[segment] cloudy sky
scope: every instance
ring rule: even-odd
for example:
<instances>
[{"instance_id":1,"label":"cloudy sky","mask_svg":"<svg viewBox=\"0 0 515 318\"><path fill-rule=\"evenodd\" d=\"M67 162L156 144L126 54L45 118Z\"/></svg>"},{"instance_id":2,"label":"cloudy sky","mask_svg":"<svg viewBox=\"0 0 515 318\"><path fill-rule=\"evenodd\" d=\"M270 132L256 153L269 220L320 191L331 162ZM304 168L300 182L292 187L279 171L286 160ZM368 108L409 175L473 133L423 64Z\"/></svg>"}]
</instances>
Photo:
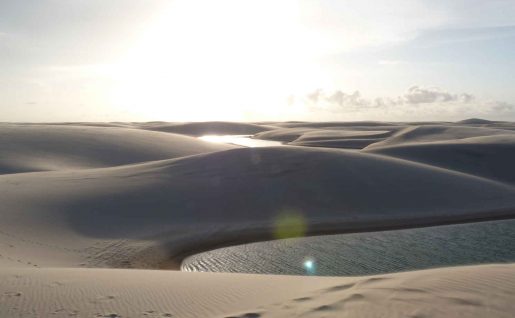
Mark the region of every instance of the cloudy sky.
<instances>
[{"instance_id":1,"label":"cloudy sky","mask_svg":"<svg viewBox=\"0 0 515 318\"><path fill-rule=\"evenodd\" d=\"M515 0L388 0L378 1L356 0L265 0L255 1L233 0L73 0L0 1L0 121L128 121L164 120L171 121L226 120L456 120L472 117L515 121Z\"/></svg>"}]
</instances>

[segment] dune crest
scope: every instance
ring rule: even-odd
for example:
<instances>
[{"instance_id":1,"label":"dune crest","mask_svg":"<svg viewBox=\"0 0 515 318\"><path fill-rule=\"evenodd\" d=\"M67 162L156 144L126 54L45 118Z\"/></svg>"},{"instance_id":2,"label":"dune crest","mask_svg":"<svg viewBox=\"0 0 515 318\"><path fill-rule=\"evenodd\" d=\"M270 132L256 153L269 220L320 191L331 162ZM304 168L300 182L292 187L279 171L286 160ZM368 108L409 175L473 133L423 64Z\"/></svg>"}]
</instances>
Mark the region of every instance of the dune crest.
<instances>
[{"instance_id":1,"label":"dune crest","mask_svg":"<svg viewBox=\"0 0 515 318\"><path fill-rule=\"evenodd\" d=\"M70 125L44 125L0 124L0 174L25 172L82 169L106 167L173 158L234 148L230 145L209 143L187 136L118 127L105 127Z\"/></svg>"}]
</instances>

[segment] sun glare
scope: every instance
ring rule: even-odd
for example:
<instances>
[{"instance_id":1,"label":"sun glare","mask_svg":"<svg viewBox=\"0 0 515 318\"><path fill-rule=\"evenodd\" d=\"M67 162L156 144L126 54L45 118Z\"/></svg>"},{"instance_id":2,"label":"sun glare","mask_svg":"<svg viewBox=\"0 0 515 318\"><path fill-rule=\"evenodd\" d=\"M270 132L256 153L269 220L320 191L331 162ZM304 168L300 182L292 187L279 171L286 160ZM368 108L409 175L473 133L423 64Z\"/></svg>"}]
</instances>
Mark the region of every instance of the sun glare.
<instances>
[{"instance_id":1,"label":"sun glare","mask_svg":"<svg viewBox=\"0 0 515 318\"><path fill-rule=\"evenodd\" d=\"M118 85L113 97L116 105L144 116L172 120L193 120L220 119L239 120L270 112L280 115L281 107L287 105L288 95L300 91L304 91L320 80L317 76L317 67L307 62L313 58L303 45L305 35L300 20L300 10L295 1L260 1L251 3L233 0L203 2L203 9L199 10L197 1L175 1L151 26L140 43L129 52L117 66L115 75Z\"/></svg>"}]
</instances>

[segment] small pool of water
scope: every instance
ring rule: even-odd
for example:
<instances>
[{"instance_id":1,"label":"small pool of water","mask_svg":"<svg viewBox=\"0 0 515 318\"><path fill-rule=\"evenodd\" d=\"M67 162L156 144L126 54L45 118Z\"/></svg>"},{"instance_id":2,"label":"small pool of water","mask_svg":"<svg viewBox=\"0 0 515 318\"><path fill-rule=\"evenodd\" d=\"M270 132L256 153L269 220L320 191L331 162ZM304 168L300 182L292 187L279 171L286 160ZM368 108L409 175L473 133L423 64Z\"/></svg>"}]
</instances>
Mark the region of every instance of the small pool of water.
<instances>
[{"instance_id":1,"label":"small pool of water","mask_svg":"<svg viewBox=\"0 0 515 318\"><path fill-rule=\"evenodd\" d=\"M184 259L181 269L187 271L235 272L271 274L339 276L369 275L450 266L515 262L515 220L503 220L484 222L389 231L319 236L254 243L224 248L198 254Z\"/></svg>"},{"instance_id":2,"label":"small pool of water","mask_svg":"<svg viewBox=\"0 0 515 318\"><path fill-rule=\"evenodd\" d=\"M246 147L262 147L279 146L283 145L282 142L277 141L254 139L250 137L253 135L206 135L197 138L205 141L217 143L224 143L238 145Z\"/></svg>"}]
</instances>

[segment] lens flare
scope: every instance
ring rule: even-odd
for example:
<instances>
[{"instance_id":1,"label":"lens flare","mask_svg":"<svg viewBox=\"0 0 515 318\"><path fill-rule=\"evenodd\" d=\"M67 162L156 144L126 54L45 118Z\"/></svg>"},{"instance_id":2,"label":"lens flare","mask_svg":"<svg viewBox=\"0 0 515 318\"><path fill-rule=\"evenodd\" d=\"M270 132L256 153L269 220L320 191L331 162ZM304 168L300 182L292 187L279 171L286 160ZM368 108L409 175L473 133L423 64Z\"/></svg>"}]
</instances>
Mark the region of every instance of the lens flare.
<instances>
[{"instance_id":1,"label":"lens flare","mask_svg":"<svg viewBox=\"0 0 515 318\"><path fill-rule=\"evenodd\" d=\"M305 236L307 228L307 224L305 219L303 215L296 211L287 210L280 213L275 220L274 225L274 237L277 239L283 239L288 238L301 237Z\"/></svg>"},{"instance_id":2,"label":"lens flare","mask_svg":"<svg viewBox=\"0 0 515 318\"><path fill-rule=\"evenodd\" d=\"M307 274L311 275L315 273L316 271L316 265L314 260L312 259L307 259L303 262L303 266L307 273Z\"/></svg>"}]
</instances>

